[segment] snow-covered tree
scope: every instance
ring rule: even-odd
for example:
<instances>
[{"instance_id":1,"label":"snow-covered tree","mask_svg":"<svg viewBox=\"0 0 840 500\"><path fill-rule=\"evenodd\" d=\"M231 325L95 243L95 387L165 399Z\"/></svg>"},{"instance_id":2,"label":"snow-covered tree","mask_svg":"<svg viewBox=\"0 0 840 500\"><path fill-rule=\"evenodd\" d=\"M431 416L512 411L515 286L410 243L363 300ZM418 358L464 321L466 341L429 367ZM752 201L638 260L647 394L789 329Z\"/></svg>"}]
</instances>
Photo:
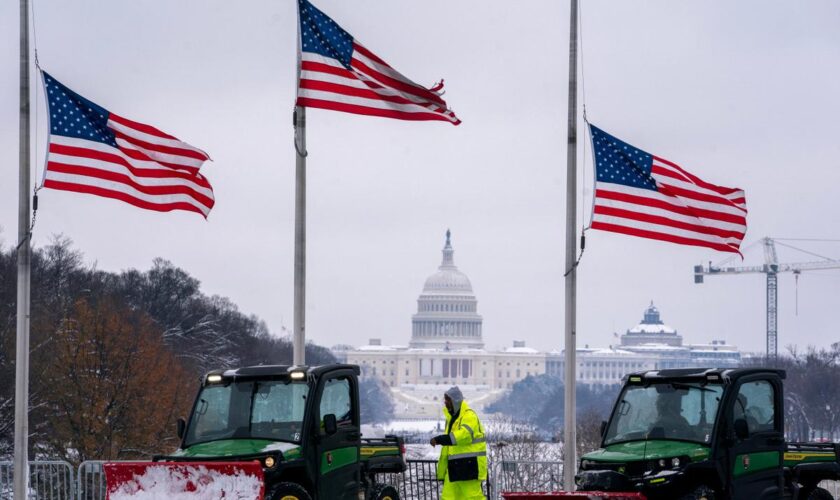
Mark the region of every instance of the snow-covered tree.
<instances>
[{"instance_id":1,"label":"snow-covered tree","mask_svg":"<svg viewBox=\"0 0 840 500\"><path fill-rule=\"evenodd\" d=\"M390 390L385 382L378 378L373 376L361 378L359 386L361 422L364 424L385 423L393 419L394 415L394 405L391 395Z\"/></svg>"}]
</instances>

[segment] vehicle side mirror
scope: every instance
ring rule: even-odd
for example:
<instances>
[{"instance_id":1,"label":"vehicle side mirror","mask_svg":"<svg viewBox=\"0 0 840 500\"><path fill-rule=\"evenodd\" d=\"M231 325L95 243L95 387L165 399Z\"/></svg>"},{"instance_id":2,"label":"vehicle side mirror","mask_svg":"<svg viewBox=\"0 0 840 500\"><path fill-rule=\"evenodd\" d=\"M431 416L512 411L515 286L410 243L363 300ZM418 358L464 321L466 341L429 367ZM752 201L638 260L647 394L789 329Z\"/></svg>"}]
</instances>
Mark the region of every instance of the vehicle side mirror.
<instances>
[{"instance_id":1,"label":"vehicle side mirror","mask_svg":"<svg viewBox=\"0 0 840 500\"><path fill-rule=\"evenodd\" d=\"M600 436L603 438L605 435L607 428L607 421L602 421L600 425Z\"/></svg>"},{"instance_id":2,"label":"vehicle side mirror","mask_svg":"<svg viewBox=\"0 0 840 500\"><path fill-rule=\"evenodd\" d=\"M746 440L749 436L749 430L748 425L746 419L740 418L734 421L734 428L736 437L740 440Z\"/></svg>"},{"instance_id":3,"label":"vehicle side mirror","mask_svg":"<svg viewBox=\"0 0 840 500\"><path fill-rule=\"evenodd\" d=\"M335 414L328 414L324 416L323 422L324 426L324 430L327 435L334 435L337 431L337 422Z\"/></svg>"},{"instance_id":4,"label":"vehicle side mirror","mask_svg":"<svg viewBox=\"0 0 840 500\"><path fill-rule=\"evenodd\" d=\"M176 424L177 425L176 430L177 437L180 439L183 439L185 432L186 427L186 423L184 419L182 418L178 418Z\"/></svg>"}]
</instances>

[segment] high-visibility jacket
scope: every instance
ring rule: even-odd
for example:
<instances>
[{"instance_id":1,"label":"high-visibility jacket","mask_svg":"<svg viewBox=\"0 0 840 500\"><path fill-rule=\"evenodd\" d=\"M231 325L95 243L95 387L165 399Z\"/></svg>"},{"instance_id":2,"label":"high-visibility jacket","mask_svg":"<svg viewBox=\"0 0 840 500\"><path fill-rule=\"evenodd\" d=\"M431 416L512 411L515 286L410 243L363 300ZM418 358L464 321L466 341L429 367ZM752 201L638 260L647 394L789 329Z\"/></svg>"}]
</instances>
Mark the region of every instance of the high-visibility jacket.
<instances>
[{"instance_id":1,"label":"high-visibility jacket","mask_svg":"<svg viewBox=\"0 0 840 500\"><path fill-rule=\"evenodd\" d=\"M463 401L454 423L448 409L444 408L444 414L446 418L446 428L452 445L443 446L437 466L437 480L444 480L449 470L448 480L452 481L469 480L483 481L487 479L487 462L485 433L476 413ZM466 472L467 476L462 475Z\"/></svg>"}]
</instances>

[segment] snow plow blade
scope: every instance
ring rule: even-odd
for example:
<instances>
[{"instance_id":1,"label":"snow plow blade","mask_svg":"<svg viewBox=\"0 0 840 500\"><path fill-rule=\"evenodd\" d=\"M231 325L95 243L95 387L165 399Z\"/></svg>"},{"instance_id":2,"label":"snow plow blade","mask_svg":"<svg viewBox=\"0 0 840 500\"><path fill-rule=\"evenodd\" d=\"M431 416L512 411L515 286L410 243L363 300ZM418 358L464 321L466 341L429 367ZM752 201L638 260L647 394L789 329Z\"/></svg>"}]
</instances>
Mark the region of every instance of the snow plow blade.
<instances>
[{"instance_id":1,"label":"snow plow blade","mask_svg":"<svg viewBox=\"0 0 840 500\"><path fill-rule=\"evenodd\" d=\"M647 500L643 494L635 492L631 493L627 492L601 492L587 491L585 492L540 492L536 493L516 492L502 492L502 497L506 500L550 499L573 499L604 500Z\"/></svg>"},{"instance_id":2,"label":"snow plow blade","mask_svg":"<svg viewBox=\"0 0 840 500\"><path fill-rule=\"evenodd\" d=\"M201 499L262 500L264 496L264 477L262 467L259 462L125 462L107 463L103 465L106 481L106 500L144 500L161 499L178 500Z\"/></svg>"}]
</instances>

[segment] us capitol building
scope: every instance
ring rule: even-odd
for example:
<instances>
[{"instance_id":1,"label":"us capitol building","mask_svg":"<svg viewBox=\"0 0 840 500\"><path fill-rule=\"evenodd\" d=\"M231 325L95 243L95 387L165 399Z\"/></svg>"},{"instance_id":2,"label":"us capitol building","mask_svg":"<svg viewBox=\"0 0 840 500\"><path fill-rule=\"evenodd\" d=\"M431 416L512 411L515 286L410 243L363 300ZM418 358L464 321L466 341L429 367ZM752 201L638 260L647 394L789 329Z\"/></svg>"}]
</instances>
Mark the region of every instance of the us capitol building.
<instances>
[{"instance_id":1,"label":"us capitol building","mask_svg":"<svg viewBox=\"0 0 840 500\"><path fill-rule=\"evenodd\" d=\"M436 272L427 278L417 302L417 312L412 317L412 335L408 345L385 345L378 339L370 339L369 345L354 348L332 348L340 360L360 365L363 377L379 377L391 388L398 414L407 417L437 417L440 412L442 393L451 385L459 385L473 408L481 409L508 391L514 384L530 375L549 374L563 377L563 352L542 352L526 346L524 341L514 339L512 346L500 351L486 351L482 335L482 317L478 312L477 301L469 278L455 266L451 232L447 230L441 263ZM662 323L658 310L652 303L645 312L641 323L621 336L621 345L604 348L579 347L577 353L579 383L594 385L618 384L625 373L638 370L706 366L726 367L739 365L740 351L720 340L706 345L684 345L676 330Z\"/></svg>"}]
</instances>

